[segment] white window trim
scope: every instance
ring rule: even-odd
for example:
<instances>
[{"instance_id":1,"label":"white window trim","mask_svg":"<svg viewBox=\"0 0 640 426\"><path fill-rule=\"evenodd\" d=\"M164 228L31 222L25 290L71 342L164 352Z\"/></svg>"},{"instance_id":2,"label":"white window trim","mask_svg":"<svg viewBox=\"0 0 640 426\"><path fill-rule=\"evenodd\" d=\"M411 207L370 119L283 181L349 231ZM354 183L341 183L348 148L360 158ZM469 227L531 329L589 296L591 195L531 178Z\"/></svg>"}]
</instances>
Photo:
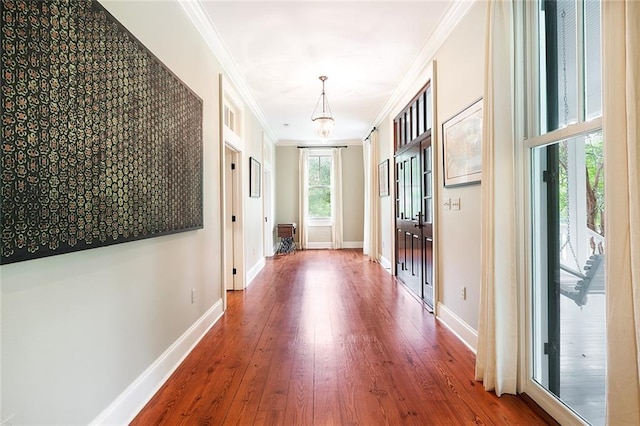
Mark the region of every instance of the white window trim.
<instances>
[{"instance_id":1,"label":"white window trim","mask_svg":"<svg viewBox=\"0 0 640 426\"><path fill-rule=\"evenodd\" d=\"M559 129L540 135L537 124L540 118L538 65L536 32L530 31L531 28L538 28L536 2L515 2L516 26L525 26L516 30L516 38L518 45L516 49L516 97L516 108L524 108L516 117L516 141L523 141L517 147L520 171L519 188L520 197L517 209L523 244L518 248L521 253L519 257L520 299L520 349L521 347L519 391L527 394L544 410L561 424L573 424L586 425L583 419L546 389L533 379L533 296L533 255L535 251L533 243L532 191L531 176L532 170L531 153L534 148L547 145L578 136L602 130L602 116L586 121L580 121ZM584 99L578 99L579 105L578 120L584 120ZM582 84L584 70L578 69L578 84ZM578 97L584 97L578 92Z\"/></svg>"}]
</instances>

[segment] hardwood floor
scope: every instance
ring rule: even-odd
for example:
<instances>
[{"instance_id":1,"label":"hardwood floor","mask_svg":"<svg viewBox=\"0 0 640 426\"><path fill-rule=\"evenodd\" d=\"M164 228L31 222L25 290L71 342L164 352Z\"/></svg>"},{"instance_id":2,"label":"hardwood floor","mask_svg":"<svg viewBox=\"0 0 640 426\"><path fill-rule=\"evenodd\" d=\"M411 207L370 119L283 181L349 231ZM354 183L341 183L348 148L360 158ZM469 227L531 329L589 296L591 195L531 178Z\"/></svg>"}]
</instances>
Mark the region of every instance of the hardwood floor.
<instances>
[{"instance_id":1,"label":"hardwood floor","mask_svg":"<svg viewBox=\"0 0 640 426\"><path fill-rule=\"evenodd\" d=\"M460 424L533 425L546 423L520 397L508 395L499 398L483 389L482 384L473 380L474 356L454 335L436 321L409 292L377 264L368 261L359 250L323 251L313 250L268 259L266 266L246 292L228 292L228 309L166 383L134 420L132 424L240 425L369 425L390 424L443 425Z\"/></svg>"}]
</instances>

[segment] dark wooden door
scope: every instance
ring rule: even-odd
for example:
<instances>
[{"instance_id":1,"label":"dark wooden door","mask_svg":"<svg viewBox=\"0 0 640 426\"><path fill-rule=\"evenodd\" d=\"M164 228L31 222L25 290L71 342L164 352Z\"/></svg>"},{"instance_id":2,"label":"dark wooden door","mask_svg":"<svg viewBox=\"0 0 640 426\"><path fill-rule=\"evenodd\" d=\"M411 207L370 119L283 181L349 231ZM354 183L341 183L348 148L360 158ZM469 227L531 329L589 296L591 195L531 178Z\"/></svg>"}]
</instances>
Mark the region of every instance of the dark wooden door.
<instances>
[{"instance_id":1,"label":"dark wooden door","mask_svg":"<svg viewBox=\"0 0 640 426\"><path fill-rule=\"evenodd\" d=\"M422 138L409 144L396 155L395 160L396 208L396 275L417 295L426 302L428 306L433 307L433 176L431 136L430 132Z\"/></svg>"},{"instance_id":2,"label":"dark wooden door","mask_svg":"<svg viewBox=\"0 0 640 426\"><path fill-rule=\"evenodd\" d=\"M397 275L412 291L421 296L422 292L421 280L423 251L420 225L422 213L421 208L421 176L420 145L412 144L396 155L395 162L396 188L396 245L397 249L396 264Z\"/></svg>"}]
</instances>

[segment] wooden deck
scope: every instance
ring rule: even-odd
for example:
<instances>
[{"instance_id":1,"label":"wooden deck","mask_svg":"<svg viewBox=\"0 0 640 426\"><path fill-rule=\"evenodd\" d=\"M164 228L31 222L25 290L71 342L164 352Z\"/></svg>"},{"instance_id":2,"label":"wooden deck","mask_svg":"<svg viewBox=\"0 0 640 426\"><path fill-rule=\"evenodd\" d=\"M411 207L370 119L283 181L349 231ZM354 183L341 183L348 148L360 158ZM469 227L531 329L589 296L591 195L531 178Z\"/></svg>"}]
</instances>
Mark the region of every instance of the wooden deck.
<instances>
[{"instance_id":1,"label":"wooden deck","mask_svg":"<svg viewBox=\"0 0 640 426\"><path fill-rule=\"evenodd\" d=\"M591 424L596 425L605 425L605 369L606 365L605 318L605 298L603 292L597 289L589 293L587 303L580 308L570 299L566 297L561 297L561 324L560 395L562 400L571 408Z\"/></svg>"},{"instance_id":2,"label":"wooden deck","mask_svg":"<svg viewBox=\"0 0 640 426\"><path fill-rule=\"evenodd\" d=\"M520 397L508 395L498 398L473 380L474 356L452 333L438 323L409 292L377 264L369 262L358 250L305 251L269 259L265 268L246 291L228 293L228 309L134 421L133 425L220 425L224 424L323 425L380 425L384 424L445 425L537 425L546 423Z\"/></svg>"}]
</instances>

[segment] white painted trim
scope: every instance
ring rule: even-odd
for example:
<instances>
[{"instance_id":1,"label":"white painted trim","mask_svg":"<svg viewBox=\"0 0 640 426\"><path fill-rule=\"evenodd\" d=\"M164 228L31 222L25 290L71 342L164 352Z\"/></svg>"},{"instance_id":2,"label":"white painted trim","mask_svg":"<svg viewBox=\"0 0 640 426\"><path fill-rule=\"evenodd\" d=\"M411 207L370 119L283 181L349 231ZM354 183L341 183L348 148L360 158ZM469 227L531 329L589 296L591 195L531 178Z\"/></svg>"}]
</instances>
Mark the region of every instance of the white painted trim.
<instances>
[{"instance_id":1,"label":"white painted trim","mask_svg":"<svg viewBox=\"0 0 640 426\"><path fill-rule=\"evenodd\" d=\"M439 301L436 306L436 318L451 331L475 354L477 351L477 332L452 311Z\"/></svg>"},{"instance_id":2,"label":"white painted trim","mask_svg":"<svg viewBox=\"0 0 640 426\"><path fill-rule=\"evenodd\" d=\"M588 426L588 424L568 407L536 382L531 379L525 385L522 392L527 394L532 399L548 414L557 421L560 425L581 425Z\"/></svg>"},{"instance_id":3,"label":"white painted trim","mask_svg":"<svg viewBox=\"0 0 640 426\"><path fill-rule=\"evenodd\" d=\"M221 37L213 25L208 18L201 5L198 1L188 0L178 0L185 13L198 31L207 45L221 65L227 77L254 114L271 140L277 141L277 136L257 102L247 83L232 58L230 53L224 44Z\"/></svg>"},{"instance_id":4,"label":"white painted trim","mask_svg":"<svg viewBox=\"0 0 640 426\"><path fill-rule=\"evenodd\" d=\"M209 330L223 315L223 302L221 298L193 324L170 346L108 406L89 424L93 425L112 424L129 424L155 394Z\"/></svg>"},{"instance_id":5,"label":"white painted trim","mask_svg":"<svg viewBox=\"0 0 640 426\"><path fill-rule=\"evenodd\" d=\"M363 248L363 241L346 241L344 242L343 243L343 248L350 249L359 249Z\"/></svg>"},{"instance_id":6,"label":"white painted trim","mask_svg":"<svg viewBox=\"0 0 640 426\"><path fill-rule=\"evenodd\" d=\"M320 147L325 146L328 144L326 141L314 140L280 140L277 142L277 146L316 146ZM344 140L331 140L329 145L362 146L364 142L360 139L348 139Z\"/></svg>"},{"instance_id":7,"label":"white painted trim","mask_svg":"<svg viewBox=\"0 0 640 426\"><path fill-rule=\"evenodd\" d=\"M249 286L255 278L264 267L266 264L266 259L263 257L259 259L259 260L247 273L246 286L245 288L249 287Z\"/></svg>"},{"instance_id":8,"label":"white painted trim","mask_svg":"<svg viewBox=\"0 0 640 426\"><path fill-rule=\"evenodd\" d=\"M417 81L424 83L427 81L424 77L424 72L430 65L437 51L442 45L450 34L474 3L474 1L466 0L454 0L450 6L436 26L433 32L420 51L398 85L395 89L374 120L366 127L367 133L363 134L362 139L366 137L370 129L379 125L392 111L398 105L406 105L419 89L411 90L411 86Z\"/></svg>"},{"instance_id":9,"label":"white painted trim","mask_svg":"<svg viewBox=\"0 0 640 426\"><path fill-rule=\"evenodd\" d=\"M333 246L331 242L309 242L307 245L306 249L333 249Z\"/></svg>"},{"instance_id":10,"label":"white painted trim","mask_svg":"<svg viewBox=\"0 0 640 426\"><path fill-rule=\"evenodd\" d=\"M386 270L390 273L391 273L391 263L388 259L381 255L380 256L380 265Z\"/></svg>"}]
</instances>

